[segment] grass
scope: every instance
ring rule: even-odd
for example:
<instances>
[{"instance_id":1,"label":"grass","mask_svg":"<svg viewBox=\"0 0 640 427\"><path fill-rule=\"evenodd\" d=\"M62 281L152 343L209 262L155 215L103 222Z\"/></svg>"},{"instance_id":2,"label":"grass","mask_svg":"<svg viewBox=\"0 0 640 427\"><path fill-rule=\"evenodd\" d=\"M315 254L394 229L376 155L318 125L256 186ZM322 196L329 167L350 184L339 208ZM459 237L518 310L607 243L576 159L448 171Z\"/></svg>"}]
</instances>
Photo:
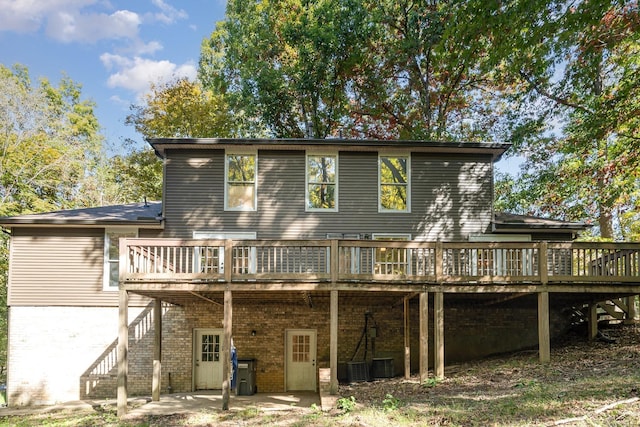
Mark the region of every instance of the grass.
<instances>
[{"instance_id":1,"label":"grass","mask_svg":"<svg viewBox=\"0 0 640 427\"><path fill-rule=\"evenodd\" d=\"M416 377L409 380L398 378L375 382L340 386L342 408L323 413L318 407L304 408L295 407L285 411L266 411L254 406L231 412L205 411L188 415L152 416L139 419L119 421L115 414L115 408L103 407L99 412L71 413L62 412L21 416L0 416L0 426L116 426L120 427L165 426L263 426L286 427L363 426L377 427L402 426L538 426L546 425L623 427L640 425L640 328L626 327L618 333L617 344L574 342L552 349L552 364L540 365L534 353L525 353L447 367L447 379L429 380L421 385Z\"/></svg>"}]
</instances>

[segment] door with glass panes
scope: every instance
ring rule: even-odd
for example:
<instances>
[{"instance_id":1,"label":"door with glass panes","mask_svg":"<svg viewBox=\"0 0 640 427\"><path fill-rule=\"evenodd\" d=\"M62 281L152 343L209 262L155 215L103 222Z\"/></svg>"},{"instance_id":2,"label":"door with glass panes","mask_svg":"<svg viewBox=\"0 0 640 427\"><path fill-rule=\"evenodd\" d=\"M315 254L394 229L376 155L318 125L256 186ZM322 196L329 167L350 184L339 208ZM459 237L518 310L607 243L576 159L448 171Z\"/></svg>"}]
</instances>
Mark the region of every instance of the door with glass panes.
<instances>
[{"instance_id":1,"label":"door with glass panes","mask_svg":"<svg viewBox=\"0 0 640 427\"><path fill-rule=\"evenodd\" d=\"M215 389L222 389L222 360L223 350L222 345L223 329L195 329L194 358L194 387L196 390Z\"/></svg>"},{"instance_id":2,"label":"door with glass panes","mask_svg":"<svg viewBox=\"0 0 640 427\"><path fill-rule=\"evenodd\" d=\"M286 331L286 390L289 391L316 391L316 330L300 329L291 329Z\"/></svg>"}]
</instances>

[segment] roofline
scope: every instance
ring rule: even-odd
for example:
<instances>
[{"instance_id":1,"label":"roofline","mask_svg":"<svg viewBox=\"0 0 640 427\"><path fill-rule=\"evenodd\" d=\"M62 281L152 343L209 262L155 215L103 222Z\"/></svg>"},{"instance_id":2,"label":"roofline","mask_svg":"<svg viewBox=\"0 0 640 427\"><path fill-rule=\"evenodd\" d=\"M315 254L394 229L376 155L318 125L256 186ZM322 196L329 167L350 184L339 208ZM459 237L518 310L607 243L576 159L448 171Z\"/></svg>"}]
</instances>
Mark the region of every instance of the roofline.
<instances>
[{"instance_id":1,"label":"roofline","mask_svg":"<svg viewBox=\"0 0 640 427\"><path fill-rule=\"evenodd\" d=\"M303 147L322 147L328 150L334 149L344 151L378 151L382 148L391 150L398 149L410 150L417 152L462 153L484 153L491 154L494 162L499 160L504 153L511 147L511 143L475 142L459 142L408 140L386 140L333 138L321 139L295 138L272 139L260 138L148 138L147 141L160 158L166 158L166 149L173 148L209 149L214 148L222 149L234 147L252 147L258 149L295 149L299 150Z\"/></svg>"},{"instance_id":2,"label":"roofline","mask_svg":"<svg viewBox=\"0 0 640 427\"><path fill-rule=\"evenodd\" d=\"M16 227L25 228L29 227L33 228L38 227L72 227L83 226L87 228L100 228L117 226L118 227L141 227L151 229L164 229L164 219L120 220L88 220L66 219L45 219L41 218L35 219L13 218L5 218L0 221L0 227L9 229Z\"/></svg>"},{"instance_id":3,"label":"roofline","mask_svg":"<svg viewBox=\"0 0 640 427\"><path fill-rule=\"evenodd\" d=\"M552 224L517 224L500 221L492 221L492 228L494 232L504 232L528 230L534 232L538 231L543 232L552 232L575 231L583 231L594 226L590 224L580 223Z\"/></svg>"}]
</instances>

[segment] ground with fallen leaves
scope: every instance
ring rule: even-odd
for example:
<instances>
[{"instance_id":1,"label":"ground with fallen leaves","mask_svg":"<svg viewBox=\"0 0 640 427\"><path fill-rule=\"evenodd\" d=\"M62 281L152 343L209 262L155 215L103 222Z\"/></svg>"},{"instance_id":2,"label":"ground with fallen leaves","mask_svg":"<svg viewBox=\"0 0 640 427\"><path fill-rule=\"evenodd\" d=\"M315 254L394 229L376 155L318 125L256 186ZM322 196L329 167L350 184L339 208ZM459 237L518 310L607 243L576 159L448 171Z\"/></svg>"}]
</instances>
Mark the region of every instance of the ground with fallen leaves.
<instances>
[{"instance_id":1,"label":"ground with fallen leaves","mask_svg":"<svg viewBox=\"0 0 640 427\"><path fill-rule=\"evenodd\" d=\"M341 385L338 407L324 413L317 408L293 408L289 411L264 412L257 408L225 412L215 411L118 421L113 408L103 408L98 412L79 414L58 413L16 417L0 417L0 425L23 426L39 425L62 426L275 426L444 426L640 426L640 326L629 325L613 327L602 331L615 342L596 341L588 343L583 334L571 334L552 344L551 364L539 364L535 350L446 367L446 378L442 380L429 379L421 384L416 376L410 379L395 378L369 382Z\"/></svg>"}]
</instances>

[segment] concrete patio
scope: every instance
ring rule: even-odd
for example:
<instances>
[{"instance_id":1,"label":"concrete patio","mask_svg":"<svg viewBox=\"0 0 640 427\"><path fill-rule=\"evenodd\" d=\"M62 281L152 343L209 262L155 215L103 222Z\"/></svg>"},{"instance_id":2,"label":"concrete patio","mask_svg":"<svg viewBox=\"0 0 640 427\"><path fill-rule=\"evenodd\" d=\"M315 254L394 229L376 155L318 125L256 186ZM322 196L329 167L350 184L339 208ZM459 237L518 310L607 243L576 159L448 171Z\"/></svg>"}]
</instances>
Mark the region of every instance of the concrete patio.
<instances>
[{"instance_id":1,"label":"concrete patio","mask_svg":"<svg viewBox=\"0 0 640 427\"><path fill-rule=\"evenodd\" d=\"M126 417L134 418L149 415L165 415L189 413L204 411L222 411L222 395L219 389L212 391L202 391L161 395L160 400L155 402L150 401L140 406L135 407L129 410ZM237 411L252 407L264 411L281 411L299 408L310 408L314 405L321 406L321 399L318 393L310 392L298 392L294 393L259 393L248 396L230 396L229 411Z\"/></svg>"}]
</instances>

